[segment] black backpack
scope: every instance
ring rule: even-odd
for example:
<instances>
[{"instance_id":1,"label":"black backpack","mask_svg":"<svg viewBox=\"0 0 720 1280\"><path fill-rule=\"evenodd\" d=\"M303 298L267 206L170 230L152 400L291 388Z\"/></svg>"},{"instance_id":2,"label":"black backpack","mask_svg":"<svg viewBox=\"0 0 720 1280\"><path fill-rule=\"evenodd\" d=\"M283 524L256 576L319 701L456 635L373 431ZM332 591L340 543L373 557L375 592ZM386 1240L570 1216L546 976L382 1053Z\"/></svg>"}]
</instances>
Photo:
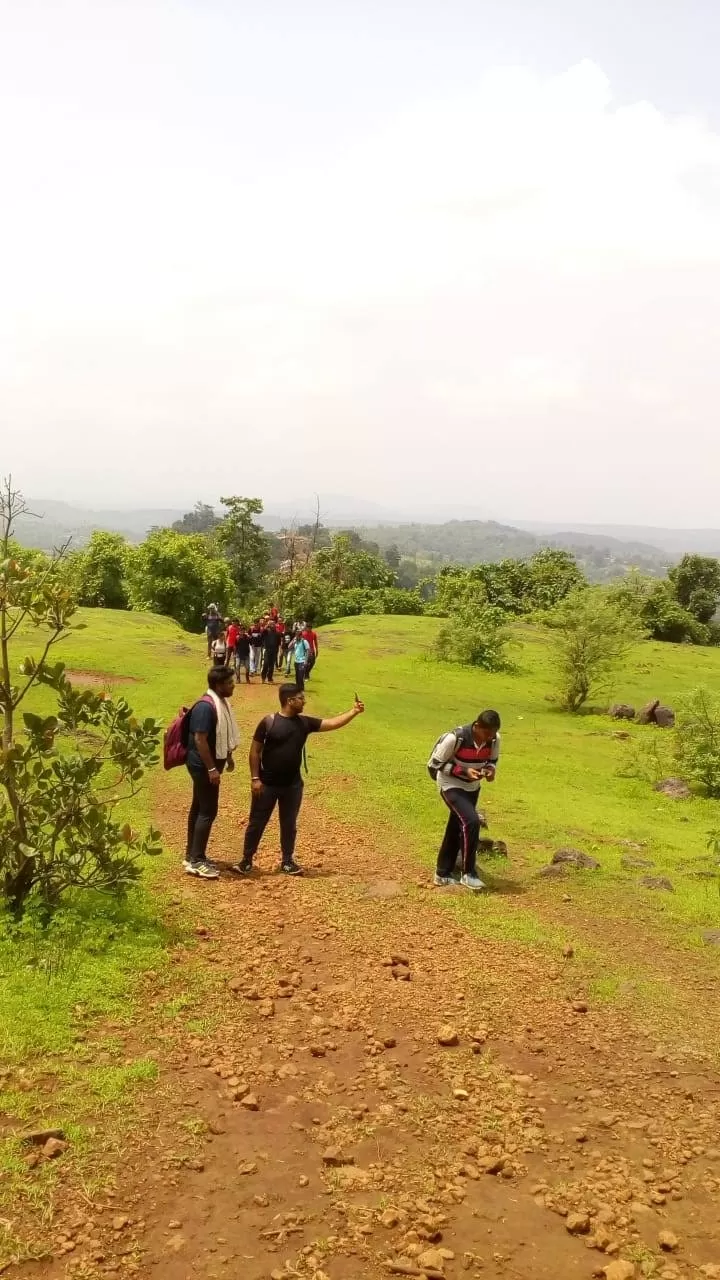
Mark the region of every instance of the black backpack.
<instances>
[{"instance_id":1,"label":"black backpack","mask_svg":"<svg viewBox=\"0 0 720 1280\"><path fill-rule=\"evenodd\" d=\"M431 779L435 782L442 766L441 762L437 761L435 757L435 753L443 740L448 735L446 730L436 741L433 747L431 755L427 762L427 770ZM459 726L452 731L457 740L457 746L466 745L472 745L472 726L464 725L466 726Z\"/></svg>"}]
</instances>

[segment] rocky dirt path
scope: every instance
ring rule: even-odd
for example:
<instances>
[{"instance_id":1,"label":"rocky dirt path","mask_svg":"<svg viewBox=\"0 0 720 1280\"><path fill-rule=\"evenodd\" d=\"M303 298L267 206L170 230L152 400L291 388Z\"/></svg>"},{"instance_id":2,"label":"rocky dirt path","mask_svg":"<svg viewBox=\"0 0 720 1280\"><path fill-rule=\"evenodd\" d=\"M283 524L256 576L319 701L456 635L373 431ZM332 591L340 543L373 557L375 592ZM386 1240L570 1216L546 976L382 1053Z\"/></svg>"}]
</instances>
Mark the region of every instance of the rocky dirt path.
<instances>
[{"instance_id":1,"label":"rocky dirt path","mask_svg":"<svg viewBox=\"0 0 720 1280\"><path fill-rule=\"evenodd\" d=\"M291 882L275 873L274 831L270 834L256 879L196 882L173 872L171 890L193 912L198 950L174 954L177 990L191 966L190 993L201 991L202 1025L160 1036L155 1033L152 986L135 1041L154 1051L161 1065L161 1085L145 1106L144 1133L124 1154L110 1194L70 1195L53 1228L56 1260L25 1268L28 1277L136 1275L156 1280L277 1280L281 1277L358 1280L391 1275L552 1280L720 1277L720 1077L706 1061L657 1041L611 1006L594 1008L582 987L571 946L553 958L519 944L482 941L459 926L412 859L328 818L308 795L298 855L310 874ZM226 787L214 848L236 849L246 811L243 780ZM159 790L158 816L167 840L180 854L184 814Z\"/></svg>"}]
</instances>

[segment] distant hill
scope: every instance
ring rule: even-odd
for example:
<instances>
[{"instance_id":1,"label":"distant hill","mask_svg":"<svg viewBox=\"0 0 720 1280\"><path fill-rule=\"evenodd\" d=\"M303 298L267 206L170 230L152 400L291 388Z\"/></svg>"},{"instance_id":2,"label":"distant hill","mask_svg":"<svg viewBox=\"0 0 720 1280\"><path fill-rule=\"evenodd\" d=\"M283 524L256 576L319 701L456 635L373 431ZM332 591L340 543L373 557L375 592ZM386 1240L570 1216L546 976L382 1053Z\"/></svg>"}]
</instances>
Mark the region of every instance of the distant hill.
<instances>
[{"instance_id":1,"label":"distant hill","mask_svg":"<svg viewBox=\"0 0 720 1280\"><path fill-rule=\"evenodd\" d=\"M373 525L357 529L363 537L375 542L383 549L394 545L401 554L432 567L445 563L473 564L481 561L496 562L505 558L527 558L544 546L560 547L572 553L591 581L599 582L619 577L631 567L662 577L673 558L651 545L636 541L625 542L608 536L595 538L588 534L562 533L555 536L541 535L493 521L454 520L439 524L401 524Z\"/></svg>"},{"instance_id":2,"label":"distant hill","mask_svg":"<svg viewBox=\"0 0 720 1280\"><path fill-rule=\"evenodd\" d=\"M662 527L621 525L597 525L517 521L517 528L545 537L573 537L577 535L590 541L597 546L607 542L635 543L649 545L677 558L688 552L716 556L720 556L720 529L675 529Z\"/></svg>"},{"instance_id":3,"label":"distant hill","mask_svg":"<svg viewBox=\"0 0 720 1280\"><path fill-rule=\"evenodd\" d=\"M562 547L572 552L591 581L602 581L620 576L631 566L659 576L687 550L720 556L720 530L688 530L612 525L575 525L520 521L512 524L476 519L431 520L424 522L397 519L375 503L334 495L323 495L320 501L320 518L326 527L356 529L362 536L384 548L395 545L400 553L430 570L439 565L452 562L464 564L530 556L542 546ZM145 508L133 510L92 509L48 499L28 499L29 508L42 518L24 517L17 525L18 540L29 546L50 549L71 538L73 546L84 546L94 529L117 531L132 542L140 542L153 526L168 526L183 516L187 508ZM311 500L301 499L296 503L274 503L261 519L267 530L312 522L316 514Z\"/></svg>"},{"instance_id":4,"label":"distant hill","mask_svg":"<svg viewBox=\"0 0 720 1280\"><path fill-rule=\"evenodd\" d=\"M27 507L36 515L23 517L17 522L16 533L18 540L26 546L48 550L71 539L73 546L83 546L96 528L120 533L132 542L141 542L154 525L169 525L184 514L181 509L97 510L87 509L59 501L27 498Z\"/></svg>"}]
</instances>

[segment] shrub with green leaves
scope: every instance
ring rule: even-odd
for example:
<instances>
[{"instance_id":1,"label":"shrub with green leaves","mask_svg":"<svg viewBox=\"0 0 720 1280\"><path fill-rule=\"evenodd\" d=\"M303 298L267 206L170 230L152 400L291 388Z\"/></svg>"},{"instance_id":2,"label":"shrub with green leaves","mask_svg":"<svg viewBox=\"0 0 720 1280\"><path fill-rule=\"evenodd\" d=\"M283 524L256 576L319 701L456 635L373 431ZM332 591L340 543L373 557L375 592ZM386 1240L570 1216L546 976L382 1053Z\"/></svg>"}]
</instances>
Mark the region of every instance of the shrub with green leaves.
<instances>
[{"instance_id":1,"label":"shrub with green leaves","mask_svg":"<svg viewBox=\"0 0 720 1280\"><path fill-rule=\"evenodd\" d=\"M2 725L2 749L0 753L0 895L16 917L21 916L32 897L38 899L46 918L56 910L67 891L80 888L121 892L140 875L140 857L160 851L159 834L152 829L141 835L116 817L117 807L137 793L146 769L158 759L159 727L153 719L138 721L124 698L113 700L103 692L76 689L66 677L63 663L50 663L50 652L68 631L76 604L63 572L63 553L54 559L20 561L13 556L11 541L13 522L25 509L21 496L7 482L0 493L0 717ZM41 688L53 691L56 709L49 715L23 709L28 694ZM27 625L40 640L40 656L18 659L17 646Z\"/></svg>"},{"instance_id":2,"label":"shrub with green leaves","mask_svg":"<svg viewBox=\"0 0 720 1280\"><path fill-rule=\"evenodd\" d=\"M631 646L643 637L643 628L636 616L609 597L603 589L589 588L572 591L544 620L555 631L553 657L561 703L565 710L578 712L592 694L596 696L607 689L612 677Z\"/></svg>"},{"instance_id":3,"label":"shrub with green leaves","mask_svg":"<svg viewBox=\"0 0 720 1280\"><path fill-rule=\"evenodd\" d=\"M511 665L508 655L511 636L504 610L479 600L465 599L449 616L437 635L434 650L435 656L442 661L450 661L481 668L487 671L501 671L510 669Z\"/></svg>"},{"instance_id":4,"label":"shrub with green leaves","mask_svg":"<svg viewBox=\"0 0 720 1280\"><path fill-rule=\"evenodd\" d=\"M685 777L709 797L720 798L720 697L701 686L690 694L677 711L675 734L676 751Z\"/></svg>"}]
</instances>

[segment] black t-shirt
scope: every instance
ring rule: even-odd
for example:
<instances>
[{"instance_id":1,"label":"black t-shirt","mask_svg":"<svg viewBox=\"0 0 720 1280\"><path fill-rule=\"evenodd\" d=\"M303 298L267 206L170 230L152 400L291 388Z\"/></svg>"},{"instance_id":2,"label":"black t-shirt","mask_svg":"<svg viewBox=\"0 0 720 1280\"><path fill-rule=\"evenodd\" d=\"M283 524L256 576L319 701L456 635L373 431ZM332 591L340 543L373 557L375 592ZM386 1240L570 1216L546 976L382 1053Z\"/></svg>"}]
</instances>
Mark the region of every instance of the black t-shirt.
<instances>
[{"instance_id":1,"label":"black t-shirt","mask_svg":"<svg viewBox=\"0 0 720 1280\"><path fill-rule=\"evenodd\" d=\"M215 707L208 702L200 700L192 707L190 715L188 744L187 765L190 769L204 770L205 766L196 748L194 736L196 732L208 734L208 747L214 763L217 764L216 755L216 741L217 719Z\"/></svg>"},{"instance_id":2,"label":"black t-shirt","mask_svg":"<svg viewBox=\"0 0 720 1280\"><path fill-rule=\"evenodd\" d=\"M263 634L262 645L265 652L276 654L280 645L280 637L277 632L273 631L267 631Z\"/></svg>"},{"instance_id":3,"label":"black t-shirt","mask_svg":"<svg viewBox=\"0 0 720 1280\"><path fill-rule=\"evenodd\" d=\"M236 656L240 659L246 659L249 657L250 649L250 636L246 634L244 635L238 635L235 647Z\"/></svg>"},{"instance_id":4,"label":"black t-shirt","mask_svg":"<svg viewBox=\"0 0 720 1280\"><path fill-rule=\"evenodd\" d=\"M207 633L212 638L216 638L220 631L222 623L222 620L219 615L211 615L205 615Z\"/></svg>"},{"instance_id":5,"label":"black t-shirt","mask_svg":"<svg viewBox=\"0 0 720 1280\"><path fill-rule=\"evenodd\" d=\"M269 717L265 717L255 729L254 739L263 744L260 772L261 781L270 786L289 786L301 781L301 768L303 747L309 734L319 731L322 722L318 718L302 715L291 717L276 714L269 724Z\"/></svg>"}]
</instances>

